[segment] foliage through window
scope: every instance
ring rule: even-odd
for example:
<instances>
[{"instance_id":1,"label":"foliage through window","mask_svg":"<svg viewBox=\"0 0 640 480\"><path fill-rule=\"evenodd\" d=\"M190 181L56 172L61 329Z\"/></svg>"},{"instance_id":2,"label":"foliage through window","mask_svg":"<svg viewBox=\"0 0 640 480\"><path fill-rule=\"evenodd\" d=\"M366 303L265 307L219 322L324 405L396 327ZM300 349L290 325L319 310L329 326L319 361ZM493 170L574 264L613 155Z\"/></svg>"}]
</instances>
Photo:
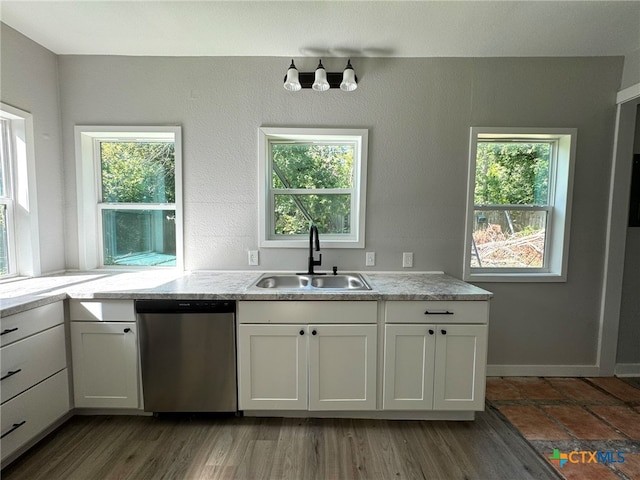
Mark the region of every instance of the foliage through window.
<instances>
[{"instance_id":1,"label":"foliage through window","mask_svg":"<svg viewBox=\"0 0 640 480\"><path fill-rule=\"evenodd\" d=\"M471 263L471 267L498 268L543 268L546 264L545 256L547 221L551 211L549 199L549 169L554 147L553 142L520 142L481 141L477 147L474 199L475 208Z\"/></svg>"},{"instance_id":2,"label":"foliage through window","mask_svg":"<svg viewBox=\"0 0 640 480\"><path fill-rule=\"evenodd\" d=\"M575 143L575 129L537 129L533 131L520 131L513 129L472 128L469 177L469 206L467 222L467 251L465 257L465 279L477 280L481 279L500 281L506 278L537 276L541 279L563 279L566 274L566 260L572 178Z\"/></svg>"},{"instance_id":3,"label":"foliage through window","mask_svg":"<svg viewBox=\"0 0 640 480\"><path fill-rule=\"evenodd\" d=\"M151 265L176 266L175 220L175 146L173 142L141 141L110 141L99 141L100 155L101 202L98 204L102 219L103 265Z\"/></svg>"},{"instance_id":4,"label":"foliage through window","mask_svg":"<svg viewBox=\"0 0 640 480\"><path fill-rule=\"evenodd\" d=\"M323 245L332 247L332 242L341 246L363 246L364 224L364 193L366 178L366 131L331 131L300 129L272 129L262 128L261 133L261 161L264 177L261 183L264 188L261 197L266 197L264 203L263 246L284 246L305 239L311 224L315 224L323 238Z\"/></svg>"}]
</instances>

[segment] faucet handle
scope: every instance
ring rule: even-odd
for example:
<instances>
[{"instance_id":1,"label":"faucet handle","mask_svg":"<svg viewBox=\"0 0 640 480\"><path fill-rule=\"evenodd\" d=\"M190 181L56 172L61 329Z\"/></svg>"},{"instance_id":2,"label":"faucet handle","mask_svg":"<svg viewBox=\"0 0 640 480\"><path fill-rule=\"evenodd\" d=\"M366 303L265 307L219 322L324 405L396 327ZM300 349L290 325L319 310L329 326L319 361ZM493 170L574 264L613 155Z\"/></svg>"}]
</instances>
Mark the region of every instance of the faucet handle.
<instances>
[{"instance_id":1,"label":"faucet handle","mask_svg":"<svg viewBox=\"0 0 640 480\"><path fill-rule=\"evenodd\" d=\"M320 252L319 257L320 258L316 261L317 260L313 260L314 265L319 266L322 264L322 255Z\"/></svg>"}]
</instances>

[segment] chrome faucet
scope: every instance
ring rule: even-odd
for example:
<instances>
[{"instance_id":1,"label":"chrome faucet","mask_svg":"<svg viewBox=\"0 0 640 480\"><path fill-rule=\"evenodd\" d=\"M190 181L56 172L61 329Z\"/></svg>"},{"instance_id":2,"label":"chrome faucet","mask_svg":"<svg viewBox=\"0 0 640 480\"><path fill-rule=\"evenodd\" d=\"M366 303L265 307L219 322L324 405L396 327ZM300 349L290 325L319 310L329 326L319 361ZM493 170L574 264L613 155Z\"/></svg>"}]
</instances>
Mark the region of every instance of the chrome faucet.
<instances>
[{"instance_id":1,"label":"chrome faucet","mask_svg":"<svg viewBox=\"0 0 640 480\"><path fill-rule=\"evenodd\" d=\"M320 251L320 247L318 230L316 225L312 224L310 228L309 235L309 247L308 266L308 270L307 274L311 275L315 274L314 270L314 266L320 266L322 259L322 254L319 254L319 259L315 261L313 252L314 248L314 236L315 238L315 251Z\"/></svg>"}]
</instances>

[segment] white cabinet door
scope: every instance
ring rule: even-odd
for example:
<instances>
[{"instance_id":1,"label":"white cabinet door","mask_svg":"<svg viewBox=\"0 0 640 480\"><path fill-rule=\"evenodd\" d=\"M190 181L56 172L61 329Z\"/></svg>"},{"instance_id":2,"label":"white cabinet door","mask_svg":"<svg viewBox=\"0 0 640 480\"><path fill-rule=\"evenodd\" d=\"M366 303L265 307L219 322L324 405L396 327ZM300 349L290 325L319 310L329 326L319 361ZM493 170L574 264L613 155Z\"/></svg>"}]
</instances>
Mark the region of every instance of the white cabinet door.
<instances>
[{"instance_id":1,"label":"white cabinet door","mask_svg":"<svg viewBox=\"0 0 640 480\"><path fill-rule=\"evenodd\" d=\"M376 375L377 325L308 325L309 357L309 410L376 410Z\"/></svg>"},{"instance_id":2,"label":"white cabinet door","mask_svg":"<svg viewBox=\"0 0 640 480\"><path fill-rule=\"evenodd\" d=\"M487 343L487 325L438 325L436 333L437 338L436 342L434 388L434 410L484 410Z\"/></svg>"},{"instance_id":3,"label":"white cabinet door","mask_svg":"<svg viewBox=\"0 0 640 480\"><path fill-rule=\"evenodd\" d=\"M137 336L137 328L135 322L71 322L71 331L75 406L97 408L138 408L139 402Z\"/></svg>"},{"instance_id":4,"label":"white cabinet door","mask_svg":"<svg viewBox=\"0 0 640 480\"><path fill-rule=\"evenodd\" d=\"M383 408L387 410L431 410L433 406L434 363L436 336L436 326L423 324L409 325L389 324L385 326Z\"/></svg>"},{"instance_id":5,"label":"white cabinet door","mask_svg":"<svg viewBox=\"0 0 640 480\"><path fill-rule=\"evenodd\" d=\"M307 325L277 325L239 325L238 331L239 353L238 370L239 386L239 410L306 410L308 397L307 391Z\"/></svg>"}]
</instances>

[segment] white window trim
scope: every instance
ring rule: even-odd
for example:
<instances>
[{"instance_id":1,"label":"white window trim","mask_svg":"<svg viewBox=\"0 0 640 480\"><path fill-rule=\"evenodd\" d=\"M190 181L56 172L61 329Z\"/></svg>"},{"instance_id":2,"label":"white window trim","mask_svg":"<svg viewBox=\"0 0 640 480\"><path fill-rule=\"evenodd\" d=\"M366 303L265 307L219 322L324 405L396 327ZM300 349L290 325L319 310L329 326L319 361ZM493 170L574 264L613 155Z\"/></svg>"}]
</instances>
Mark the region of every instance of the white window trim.
<instances>
[{"instance_id":1,"label":"white window trim","mask_svg":"<svg viewBox=\"0 0 640 480\"><path fill-rule=\"evenodd\" d=\"M1 277L5 279L14 276L41 276L40 241L37 202L35 152L34 145L33 114L0 102L0 117L10 120L12 132L12 156L13 164L9 166L12 183L9 187L12 192L12 229L10 243L10 262L13 266L12 273Z\"/></svg>"},{"instance_id":2,"label":"white window trim","mask_svg":"<svg viewBox=\"0 0 640 480\"><path fill-rule=\"evenodd\" d=\"M156 268L169 268L184 269L183 246L183 220L181 134L181 126L76 126L75 131L78 235L79 269L84 270L91 270L99 268L129 270ZM102 207L98 205L100 198L100 189L98 173L98 151L95 146L98 141L124 139L143 140L171 140L175 142L175 214L176 236L176 267L102 266L102 246L101 223L98 213ZM157 208L142 204L137 204L136 209L148 209Z\"/></svg>"},{"instance_id":3,"label":"white window trim","mask_svg":"<svg viewBox=\"0 0 640 480\"><path fill-rule=\"evenodd\" d=\"M566 282L567 275L570 229L577 129L573 128L525 128L471 127L470 140L465 241L463 272L463 280L475 282ZM529 271L506 269L483 269L471 267L476 159L478 139L488 138L495 139L511 139L515 137L525 140L555 141L557 145L554 169L551 173L550 186L550 202L553 206L549 219L549 233L545 247L548 258L543 268Z\"/></svg>"},{"instance_id":4,"label":"white window trim","mask_svg":"<svg viewBox=\"0 0 640 480\"><path fill-rule=\"evenodd\" d=\"M352 220L351 225L356 227L350 236L344 236L321 234L321 248L365 248L366 193L367 177L368 129L337 129L260 127L259 132L259 221L260 248L308 248L309 244L308 236L304 235L289 239L274 239L271 233L272 229L274 211L270 186L271 176L270 140L275 139L310 141L318 141L320 136L324 142L334 140L355 142L357 153L359 159L354 166L354 181L351 211ZM331 193L332 189L325 192Z\"/></svg>"}]
</instances>

